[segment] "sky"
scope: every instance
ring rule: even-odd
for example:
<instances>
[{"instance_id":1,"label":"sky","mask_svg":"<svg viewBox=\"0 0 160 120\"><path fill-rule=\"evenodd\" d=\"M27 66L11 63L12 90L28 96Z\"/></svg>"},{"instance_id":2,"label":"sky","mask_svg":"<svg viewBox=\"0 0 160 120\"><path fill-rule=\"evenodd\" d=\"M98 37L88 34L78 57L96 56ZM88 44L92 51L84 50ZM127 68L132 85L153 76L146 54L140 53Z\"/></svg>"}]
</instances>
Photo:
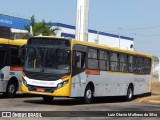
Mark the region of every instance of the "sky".
<instances>
[{"instance_id":1,"label":"sky","mask_svg":"<svg viewBox=\"0 0 160 120\"><path fill-rule=\"evenodd\" d=\"M109 33L118 34L125 36L134 38L134 47L136 51L151 54L155 56L160 56L160 4L160 0L89 0L89 29L101 31ZM3 14L22 18L29 19L34 14L38 22L43 19L47 22L57 22L72 25L76 25L76 10L77 0L0 0L0 14Z\"/></svg>"}]
</instances>

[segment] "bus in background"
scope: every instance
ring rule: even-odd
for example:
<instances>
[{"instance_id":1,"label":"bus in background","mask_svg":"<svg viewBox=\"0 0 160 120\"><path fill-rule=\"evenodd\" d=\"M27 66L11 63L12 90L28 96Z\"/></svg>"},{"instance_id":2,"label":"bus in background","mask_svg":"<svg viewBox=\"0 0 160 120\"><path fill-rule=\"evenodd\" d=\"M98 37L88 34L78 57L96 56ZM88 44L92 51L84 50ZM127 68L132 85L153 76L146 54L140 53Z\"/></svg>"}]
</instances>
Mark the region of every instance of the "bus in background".
<instances>
[{"instance_id":1,"label":"bus in background","mask_svg":"<svg viewBox=\"0 0 160 120\"><path fill-rule=\"evenodd\" d=\"M20 49L21 53L25 53L24 66L22 76L22 92L26 93L42 95L45 102L52 102L54 97L61 96L66 97L79 98L83 98L85 103L91 103L94 97L111 96L126 96L126 100L132 100L133 96L138 94L149 93L151 92L151 71L152 55L144 54L137 52L110 47L87 42L78 41L73 39L69 39L53 37L48 37L42 36L40 37L33 37L29 39L26 45L25 49ZM20 56L24 56L23 54Z\"/></svg>"},{"instance_id":2,"label":"bus in background","mask_svg":"<svg viewBox=\"0 0 160 120\"><path fill-rule=\"evenodd\" d=\"M21 83L20 83L22 71L22 64L19 58L18 57L19 47L25 44L27 40L12 40L8 39L0 38L0 92L4 94L7 97L14 97L14 94L15 96L17 90L20 90Z\"/></svg>"}]
</instances>

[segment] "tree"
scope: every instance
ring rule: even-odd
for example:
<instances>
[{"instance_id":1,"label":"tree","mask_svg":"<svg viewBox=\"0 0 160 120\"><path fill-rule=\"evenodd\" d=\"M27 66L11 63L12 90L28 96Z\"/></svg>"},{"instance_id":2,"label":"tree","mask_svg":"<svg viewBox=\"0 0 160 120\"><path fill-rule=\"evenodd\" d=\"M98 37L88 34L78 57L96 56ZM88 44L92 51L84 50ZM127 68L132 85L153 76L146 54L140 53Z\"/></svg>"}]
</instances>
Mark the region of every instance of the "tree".
<instances>
[{"instance_id":1,"label":"tree","mask_svg":"<svg viewBox=\"0 0 160 120\"><path fill-rule=\"evenodd\" d=\"M52 27L51 23L46 23L45 20L43 20L40 22L36 22L34 15L31 17L31 22L32 30L31 32L31 27L29 26L25 26L25 27L28 32L28 34L27 32L24 36L24 38L29 38L29 37L41 35L46 36L51 36L56 35L56 31L60 30L58 29L60 28L52 28ZM32 35L31 33L32 31Z\"/></svg>"}]
</instances>

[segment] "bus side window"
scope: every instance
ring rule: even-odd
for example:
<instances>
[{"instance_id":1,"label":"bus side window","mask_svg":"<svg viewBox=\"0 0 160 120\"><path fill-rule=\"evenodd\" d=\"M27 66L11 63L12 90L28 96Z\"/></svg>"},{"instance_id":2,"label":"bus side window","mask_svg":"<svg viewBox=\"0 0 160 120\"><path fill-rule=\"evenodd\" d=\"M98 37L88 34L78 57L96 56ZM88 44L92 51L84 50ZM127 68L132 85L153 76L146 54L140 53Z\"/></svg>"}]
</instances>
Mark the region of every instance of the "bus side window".
<instances>
[{"instance_id":1,"label":"bus side window","mask_svg":"<svg viewBox=\"0 0 160 120\"><path fill-rule=\"evenodd\" d=\"M128 68L130 73L131 73L134 71L133 67L134 69L133 64L134 66L133 61L133 56L129 55L128 58Z\"/></svg>"},{"instance_id":2,"label":"bus side window","mask_svg":"<svg viewBox=\"0 0 160 120\"><path fill-rule=\"evenodd\" d=\"M100 70L105 70L103 71L108 70L109 70L109 55L108 51L106 51L100 50L99 53L99 64Z\"/></svg>"},{"instance_id":3,"label":"bus side window","mask_svg":"<svg viewBox=\"0 0 160 120\"><path fill-rule=\"evenodd\" d=\"M11 57L10 55L11 59L11 65L16 66L22 65L20 58L18 58L19 49L17 48L11 48Z\"/></svg>"},{"instance_id":4,"label":"bus side window","mask_svg":"<svg viewBox=\"0 0 160 120\"><path fill-rule=\"evenodd\" d=\"M86 53L84 52L74 51L73 54L74 55L73 62L73 67L78 68L85 68L85 61Z\"/></svg>"},{"instance_id":5,"label":"bus side window","mask_svg":"<svg viewBox=\"0 0 160 120\"><path fill-rule=\"evenodd\" d=\"M145 72L146 74L150 74L151 68L151 59L147 58L144 59L145 68Z\"/></svg>"},{"instance_id":6,"label":"bus side window","mask_svg":"<svg viewBox=\"0 0 160 120\"><path fill-rule=\"evenodd\" d=\"M119 54L117 53L111 52L110 55L110 63L111 71L119 71Z\"/></svg>"},{"instance_id":7,"label":"bus side window","mask_svg":"<svg viewBox=\"0 0 160 120\"><path fill-rule=\"evenodd\" d=\"M128 65L127 61L128 57L127 59L128 56L126 54L122 54L121 52L120 57L120 71L123 72L128 72Z\"/></svg>"},{"instance_id":8,"label":"bus side window","mask_svg":"<svg viewBox=\"0 0 160 120\"><path fill-rule=\"evenodd\" d=\"M0 67L1 67L5 64L5 60L6 52L4 50L0 50Z\"/></svg>"},{"instance_id":9,"label":"bus side window","mask_svg":"<svg viewBox=\"0 0 160 120\"><path fill-rule=\"evenodd\" d=\"M88 68L91 69L99 69L99 64L98 61L99 63L98 58L98 50L97 49L89 48L88 57Z\"/></svg>"},{"instance_id":10,"label":"bus side window","mask_svg":"<svg viewBox=\"0 0 160 120\"><path fill-rule=\"evenodd\" d=\"M144 74L145 73L144 60L142 57L137 57L137 73L140 74Z\"/></svg>"}]
</instances>

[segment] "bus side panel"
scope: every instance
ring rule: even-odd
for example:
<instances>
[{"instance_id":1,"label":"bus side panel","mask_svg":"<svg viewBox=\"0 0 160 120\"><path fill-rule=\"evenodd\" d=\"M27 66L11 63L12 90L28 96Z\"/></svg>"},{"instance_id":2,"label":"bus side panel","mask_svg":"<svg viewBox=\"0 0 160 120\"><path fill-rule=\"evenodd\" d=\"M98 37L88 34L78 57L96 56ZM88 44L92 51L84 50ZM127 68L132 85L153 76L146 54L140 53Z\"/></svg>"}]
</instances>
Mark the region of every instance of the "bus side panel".
<instances>
[{"instance_id":1,"label":"bus side panel","mask_svg":"<svg viewBox=\"0 0 160 120\"><path fill-rule=\"evenodd\" d=\"M22 71L23 67L21 66L10 66L10 78L15 77L18 81L18 86L19 84L18 89L18 91L21 90L21 83L22 75Z\"/></svg>"},{"instance_id":2,"label":"bus side panel","mask_svg":"<svg viewBox=\"0 0 160 120\"><path fill-rule=\"evenodd\" d=\"M102 96L123 96L127 95L127 90L130 84L133 84L134 90L134 95L135 95L152 92L150 90L150 75L137 75L130 73L124 73L114 72L102 71L101 70L100 75L86 75L85 72L81 73L77 75L72 78L72 82L71 97L83 97L84 95L85 90L86 86L89 82L92 82L94 85L94 95L95 97Z\"/></svg>"},{"instance_id":3,"label":"bus side panel","mask_svg":"<svg viewBox=\"0 0 160 120\"><path fill-rule=\"evenodd\" d=\"M10 66L6 66L0 70L1 77L0 78L0 92L6 92L7 85L10 79L12 78L16 78L18 81L18 86L19 84L18 88L20 88L17 90L20 90L21 86L21 81L20 81L22 77L21 78L22 72L22 67L15 67L15 66L11 68Z\"/></svg>"},{"instance_id":4,"label":"bus side panel","mask_svg":"<svg viewBox=\"0 0 160 120\"><path fill-rule=\"evenodd\" d=\"M135 84L134 89L134 95L143 94L143 93L147 93L151 92L150 89L151 86L150 81L150 75L135 75L134 80L134 86Z\"/></svg>"},{"instance_id":5,"label":"bus side panel","mask_svg":"<svg viewBox=\"0 0 160 120\"><path fill-rule=\"evenodd\" d=\"M71 90L70 98L71 97L83 97L84 95L85 88L87 81L86 77L87 77L85 73L86 72L81 72L83 73L80 73L72 77Z\"/></svg>"},{"instance_id":6,"label":"bus side panel","mask_svg":"<svg viewBox=\"0 0 160 120\"><path fill-rule=\"evenodd\" d=\"M77 75L72 78L72 82L71 97L83 97L84 95L85 89L88 83L91 82L94 84L94 97L103 96L119 96L126 95L127 93L127 89L130 83L133 83L133 77L135 77L131 74L120 74L113 72L102 71L101 70L100 75L85 75L85 72L81 73Z\"/></svg>"},{"instance_id":7,"label":"bus side panel","mask_svg":"<svg viewBox=\"0 0 160 120\"><path fill-rule=\"evenodd\" d=\"M6 92L6 90L7 84L10 78L9 69L11 68L8 66L6 66L0 70L1 77L0 78L0 92Z\"/></svg>"},{"instance_id":8,"label":"bus side panel","mask_svg":"<svg viewBox=\"0 0 160 120\"><path fill-rule=\"evenodd\" d=\"M100 74L99 78L97 79L95 79L93 75L91 78L91 76L87 78L91 81L92 80L94 80L95 86L95 95L94 95L95 97L102 96L122 96L127 94L127 89L130 83L133 83L133 77L135 77L131 74L124 74L116 72L101 71Z\"/></svg>"}]
</instances>

